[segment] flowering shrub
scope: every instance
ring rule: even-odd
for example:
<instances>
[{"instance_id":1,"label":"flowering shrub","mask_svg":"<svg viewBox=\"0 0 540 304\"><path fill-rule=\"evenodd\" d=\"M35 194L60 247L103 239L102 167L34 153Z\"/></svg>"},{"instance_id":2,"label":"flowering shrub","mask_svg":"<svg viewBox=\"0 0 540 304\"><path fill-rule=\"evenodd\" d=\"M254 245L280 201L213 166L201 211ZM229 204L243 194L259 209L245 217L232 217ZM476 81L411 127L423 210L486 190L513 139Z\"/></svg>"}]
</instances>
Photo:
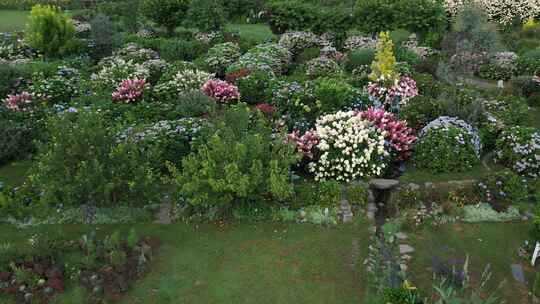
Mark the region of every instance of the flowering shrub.
<instances>
[{"instance_id":1,"label":"flowering shrub","mask_svg":"<svg viewBox=\"0 0 540 304\"><path fill-rule=\"evenodd\" d=\"M300 131L296 130L288 135L288 140L294 142L296 147L297 151L301 153L305 156L311 158L313 157L312 149L319 143L319 139L316 133L312 130L306 132L300 136Z\"/></svg>"},{"instance_id":2,"label":"flowering shrub","mask_svg":"<svg viewBox=\"0 0 540 304\"><path fill-rule=\"evenodd\" d=\"M330 58L326 57L319 57L311 60L307 63L306 75L312 78L317 78L323 76L340 74L341 70L336 61Z\"/></svg>"},{"instance_id":3,"label":"flowering shrub","mask_svg":"<svg viewBox=\"0 0 540 304\"><path fill-rule=\"evenodd\" d=\"M287 48L282 45L273 43L264 43L256 46L240 57L238 61L229 68L229 71L235 71L244 68L253 71L263 71L273 75L279 75L286 71L292 60L292 54Z\"/></svg>"},{"instance_id":4,"label":"flowering shrub","mask_svg":"<svg viewBox=\"0 0 540 304\"><path fill-rule=\"evenodd\" d=\"M31 104L33 100L32 95L25 91L19 94L13 95L8 95L4 100L4 106L8 108L9 109L17 111L25 111L30 104Z\"/></svg>"},{"instance_id":5,"label":"flowering shrub","mask_svg":"<svg viewBox=\"0 0 540 304\"><path fill-rule=\"evenodd\" d=\"M96 73L91 75L92 84L98 89L105 90L114 90L124 79L142 78L147 79L150 75L150 71L142 64L136 63L132 60L127 61L119 57L109 57L100 62L101 69Z\"/></svg>"},{"instance_id":6,"label":"flowering shrub","mask_svg":"<svg viewBox=\"0 0 540 304\"><path fill-rule=\"evenodd\" d=\"M537 129L517 126L515 126L503 131L500 137L497 141L496 150L496 160L511 168L521 175L536 178L540 177L540 133Z\"/></svg>"},{"instance_id":7,"label":"flowering shrub","mask_svg":"<svg viewBox=\"0 0 540 304\"><path fill-rule=\"evenodd\" d=\"M214 72L219 73L224 73L227 68L233 63L238 60L241 55L239 46L234 43L228 42L226 43L218 44L210 48L205 58L206 63Z\"/></svg>"},{"instance_id":8,"label":"flowering shrub","mask_svg":"<svg viewBox=\"0 0 540 304\"><path fill-rule=\"evenodd\" d=\"M352 51L362 49L376 49L377 47L377 40L370 37L360 36L353 36L349 37L345 40L343 48L348 51Z\"/></svg>"},{"instance_id":9,"label":"flowering shrub","mask_svg":"<svg viewBox=\"0 0 540 304\"><path fill-rule=\"evenodd\" d=\"M473 0L473 2L483 8L489 16L491 20L504 24L510 24L516 17L524 21L536 17L540 14L540 2L536 0ZM465 0L445 0L445 7L450 14L455 15L463 6L470 1Z\"/></svg>"},{"instance_id":10,"label":"flowering shrub","mask_svg":"<svg viewBox=\"0 0 540 304\"><path fill-rule=\"evenodd\" d=\"M409 100L419 95L419 92L415 80L407 76L403 76L399 80L395 80L392 86L388 87L387 82L381 81L369 83L366 88L369 95L374 99L380 102L388 109L398 108L407 104Z\"/></svg>"},{"instance_id":11,"label":"flowering shrub","mask_svg":"<svg viewBox=\"0 0 540 304\"><path fill-rule=\"evenodd\" d=\"M143 63L149 60L154 60L159 59L159 54L153 50L140 47L137 43L129 43L115 53L116 57L120 57L126 61L132 61L136 63Z\"/></svg>"},{"instance_id":12,"label":"flowering shrub","mask_svg":"<svg viewBox=\"0 0 540 304\"><path fill-rule=\"evenodd\" d=\"M70 68L63 66L59 66L56 74L50 75L46 75L42 72L37 72L32 75L32 83L28 89L31 94L33 95L36 100L44 101L48 103L53 104L65 102L69 102L74 97L81 94L79 84L80 78L80 74L77 69Z\"/></svg>"},{"instance_id":13,"label":"flowering shrub","mask_svg":"<svg viewBox=\"0 0 540 304\"><path fill-rule=\"evenodd\" d=\"M528 181L522 177L510 171L506 170L505 171L496 173L490 176L478 184L478 189L483 201L488 203L497 211L505 211L512 203L527 202L529 197L529 189Z\"/></svg>"},{"instance_id":14,"label":"flowering shrub","mask_svg":"<svg viewBox=\"0 0 540 304\"><path fill-rule=\"evenodd\" d=\"M417 140L413 134L413 130L407 126L406 121L401 120L397 120L393 114L384 110L371 107L366 111L361 112L357 114L363 119L370 121L381 131L385 133L385 138L389 143L393 153L400 159L404 159L409 157L411 153L413 143Z\"/></svg>"},{"instance_id":15,"label":"flowering shrub","mask_svg":"<svg viewBox=\"0 0 540 304\"><path fill-rule=\"evenodd\" d=\"M381 32L379 38L377 45L377 50L374 61L371 66L372 73L368 77L373 81L377 81L381 80L386 81L391 81L395 80L399 78L399 76L395 69L396 59L394 53L394 45L390 37L388 32Z\"/></svg>"},{"instance_id":16,"label":"flowering shrub","mask_svg":"<svg viewBox=\"0 0 540 304\"><path fill-rule=\"evenodd\" d=\"M487 79L500 80L507 80L514 76L517 72L517 67L518 56L513 52L500 52L492 55L487 58L487 64L481 66L479 70L479 75Z\"/></svg>"},{"instance_id":17,"label":"flowering shrub","mask_svg":"<svg viewBox=\"0 0 540 304\"><path fill-rule=\"evenodd\" d=\"M309 171L313 173L317 181L322 180L333 179L349 182L355 179L381 175L383 171L386 167L389 154L385 146L385 141L384 134L369 121L363 120L352 111L346 112L341 111L336 113L323 116L316 121L315 134L319 138L319 142L315 145L314 150L315 156L314 161L309 164Z\"/></svg>"},{"instance_id":18,"label":"flowering shrub","mask_svg":"<svg viewBox=\"0 0 540 304\"><path fill-rule=\"evenodd\" d=\"M413 156L414 162L417 167L427 169L434 173L453 172L458 172L466 170L473 167L479 161L480 153L480 143L477 131L465 122L455 118L449 117L442 117L432 122L421 131L418 142L415 147L415 152Z\"/></svg>"},{"instance_id":19,"label":"flowering shrub","mask_svg":"<svg viewBox=\"0 0 540 304\"><path fill-rule=\"evenodd\" d=\"M214 78L214 75L203 71L188 68L178 72L169 80L158 83L154 88L154 93L157 99L164 101L170 101L175 102L180 94L195 90L199 90L206 82Z\"/></svg>"},{"instance_id":20,"label":"flowering shrub","mask_svg":"<svg viewBox=\"0 0 540 304\"><path fill-rule=\"evenodd\" d=\"M279 44L289 50L293 54L297 55L303 50L311 47L321 45L320 37L310 32L293 31L295 32L286 32L280 37Z\"/></svg>"},{"instance_id":21,"label":"flowering shrub","mask_svg":"<svg viewBox=\"0 0 540 304\"><path fill-rule=\"evenodd\" d=\"M260 103L255 106L255 107L258 111L259 110L268 117L272 117L277 111L277 108L274 106L270 104L266 103Z\"/></svg>"},{"instance_id":22,"label":"flowering shrub","mask_svg":"<svg viewBox=\"0 0 540 304\"><path fill-rule=\"evenodd\" d=\"M123 81L120 85L115 92L112 93L112 98L114 101L126 103L131 103L135 102L141 98L146 87L146 79L141 79L135 78L133 79L128 79Z\"/></svg>"},{"instance_id":23,"label":"flowering shrub","mask_svg":"<svg viewBox=\"0 0 540 304\"><path fill-rule=\"evenodd\" d=\"M239 100L240 96L240 93L237 87L224 81L220 80L215 80L211 79L204 84L201 89L205 94L220 103L228 103L234 100Z\"/></svg>"}]
</instances>

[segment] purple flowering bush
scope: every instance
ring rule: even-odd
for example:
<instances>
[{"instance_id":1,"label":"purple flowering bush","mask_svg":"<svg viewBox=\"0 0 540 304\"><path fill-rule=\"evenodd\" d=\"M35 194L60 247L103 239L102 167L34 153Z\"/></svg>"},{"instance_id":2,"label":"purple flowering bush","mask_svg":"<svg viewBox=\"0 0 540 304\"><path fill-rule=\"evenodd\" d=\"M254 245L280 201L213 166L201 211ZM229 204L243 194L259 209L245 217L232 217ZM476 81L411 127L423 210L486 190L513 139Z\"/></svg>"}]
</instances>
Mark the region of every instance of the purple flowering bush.
<instances>
[{"instance_id":1,"label":"purple flowering bush","mask_svg":"<svg viewBox=\"0 0 540 304\"><path fill-rule=\"evenodd\" d=\"M510 168L521 175L533 178L538 178L540 175L540 131L534 128L523 127L519 126L515 126L503 131L496 144L496 160L501 163Z\"/></svg>"}]
</instances>

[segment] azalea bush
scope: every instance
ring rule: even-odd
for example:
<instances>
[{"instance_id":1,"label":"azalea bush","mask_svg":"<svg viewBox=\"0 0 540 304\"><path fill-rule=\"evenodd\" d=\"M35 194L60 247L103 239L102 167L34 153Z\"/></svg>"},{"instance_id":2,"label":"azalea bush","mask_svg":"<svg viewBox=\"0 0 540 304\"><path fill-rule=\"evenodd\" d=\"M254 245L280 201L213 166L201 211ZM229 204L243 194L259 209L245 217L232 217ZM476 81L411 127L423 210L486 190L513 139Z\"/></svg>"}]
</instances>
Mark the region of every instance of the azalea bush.
<instances>
[{"instance_id":1,"label":"azalea bush","mask_svg":"<svg viewBox=\"0 0 540 304\"><path fill-rule=\"evenodd\" d=\"M112 97L113 101L127 103L133 103L141 99L146 88L147 88L147 84L145 79L133 78L135 79L128 79L123 81L120 85L115 92L112 93Z\"/></svg>"},{"instance_id":2,"label":"azalea bush","mask_svg":"<svg viewBox=\"0 0 540 304\"><path fill-rule=\"evenodd\" d=\"M127 61L119 57L113 57L109 58L106 58L99 63L100 70L98 72L91 75L91 82L94 88L105 91L114 91L120 84L120 83L126 79L140 78L145 79L150 76L150 71L142 64L137 63L132 60Z\"/></svg>"},{"instance_id":3,"label":"azalea bush","mask_svg":"<svg viewBox=\"0 0 540 304\"><path fill-rule=\"evenodd\" d=\"M512 169L521 175L533 178L538 178L540 175L540 133L538 129L518 126L513 126L504 130L497 141L496 150L496 160Z\"/></svg>"},{"instance_id":4,"label":"azalea bush","mask_svg":"<svg viewBox=\"0 0 540 304\"><path fill-rule=\"evenodd\" d=\"M419 95L419 92L415 80L407 76L403 76L399 80L395 80L391 86L388 82L380 80L376 82L372 82L367 85L366 89L370 96L381 103L387 109L395 110L407 104L409 100Z\"/></svg>"},{"instance_id":5,"label":"azalea bush","mask_svg":"<svg viewBox=\"0 0 540 304\"><path fill-rule=\"evenodd\" d=\"M215 100L219 103L229 103L233 101L238 101L240 98L240 93L237 87L234 85L221 80L212 80L214 79L208 81L202 86L201 90L208 96Z\"/></svg>"},{"instance_id":6,"label":"azalea bush","mask_svg":"<svg viewBox=\"0 0 540 304\"><path fill-rule=\"evenodd\" d=\"M396 119L395 115L384 110L371 107L371 108L358 114L362 119L370 121L380 130L385 133L385 138L388 142L391 148L391 152L399 161L410 157L412 151L413 145L417 139L412 129L408 127L406 121Z\"/></svg>"},{"instance_id":7,"label":"azalea bush","mask_svg":"<svg viewBox=\"0 0 540 304\"><path fill-rule=\"evenodd\" d=\"M370 120L364 120L352 111L346 112L341 111L334 114L325 115L319 118L315 125L315 133L319 142L313 147L314 159L309 164L309 170L317 181L333 179L340 181L349 182L356 179L380 176L387 166L390 154L385 145L385 137L383 131L374 126Z\"/></svg>"},{"instance_id":8,"label":"azalea bush","mask_svg":"<svg viewBox=\"0 0 540 304\"><path fill-rule=\"evenodd\" d=\"M31 94L25 91L23 91L23 92L19 94L9 95L4 99L3 104L5 107L11 110L18 111L26 111L33 101L33 98Z\"/></svg>"},{"instance_id":9,"label":"azalea bush","mask_svg":"<svg viewBox=\"0 0 540 304\"><path fill-rule=\"evenodd\" d=\"M177 188L179 193L190 205L206 207L231 207L235 204L262 201L281 201L291 197L293 193L293 187L290 178L290 167L298 160L293 146L286 143L283 136L272 135L272 128L260 112L253 117L250 111L245 104L238 104L227 110L209 126L201 131L201 135L194 145L194 152L183 160L181 169L172 168L173 183Z\"/></svg>"},{"instance_id":10,"label":"azalea bush","mask_svg":"<svg viewBox=\"0 0 540 304\"><path fill-rule=\"evenodd\" d=\"M416 167L429 170L434 173L455 172L460 172L471 168L479 162L481 145L479 136L477 130L465 122L461 120L451 117L441 117L426 126L420 133L413 156L413 160Z\"/></svg>"}]
</instances>

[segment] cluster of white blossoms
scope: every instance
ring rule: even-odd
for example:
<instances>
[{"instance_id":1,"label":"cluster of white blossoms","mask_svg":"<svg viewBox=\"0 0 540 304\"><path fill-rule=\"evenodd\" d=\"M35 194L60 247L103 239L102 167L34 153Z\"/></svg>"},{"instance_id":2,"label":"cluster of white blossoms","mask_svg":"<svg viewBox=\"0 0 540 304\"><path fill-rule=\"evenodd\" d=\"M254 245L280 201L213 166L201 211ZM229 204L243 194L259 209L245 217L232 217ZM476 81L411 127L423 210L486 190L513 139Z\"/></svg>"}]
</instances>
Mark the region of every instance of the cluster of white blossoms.
<instances>
[{"instance_id":1,"label":"cluster of white blossoms","mask_svg":"<svg viewBox=\"0 0 540 304\"><path fill-rule=\"evenodd\" d=\"M504 24L511 23L516 17L523 21L538 16L540 13L540 0L445 0L445 6L448 12L453 15L457 13L462 7L468 3L472 2L484 9L491 19L496 22Z\"/></svg>"},{"instance_id":2,"label":"cluster of white blossoms","mask_svg":"<svg viewBox=\"0 0 540 304\"><path fill-rule=\"evenodd\" d=\"M348 182L355 179L381 175L386 167L390 155L386 148L385 141L385 133L377 128L368 120L364 120L353 111L345 112L341 111L336 113L323 116L317 120L315 131L319 139L319 143L314 147L314 151L317 156L314 161L309 164L309 170L314 174L315 180L321 180L334 179Z\"/></svg>"}]
</instances>

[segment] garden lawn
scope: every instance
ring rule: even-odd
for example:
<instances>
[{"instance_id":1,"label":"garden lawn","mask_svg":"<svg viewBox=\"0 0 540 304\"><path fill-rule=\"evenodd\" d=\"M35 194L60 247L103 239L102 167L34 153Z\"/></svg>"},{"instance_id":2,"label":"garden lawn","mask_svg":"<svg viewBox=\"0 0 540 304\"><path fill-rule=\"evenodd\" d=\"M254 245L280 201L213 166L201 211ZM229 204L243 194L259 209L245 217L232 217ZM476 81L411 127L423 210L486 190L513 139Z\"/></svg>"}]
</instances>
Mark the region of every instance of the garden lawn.
<instances>
[{"instance_id":1,"label":"garden lawn","mask_svg":"<svg viewBox=\"0 0 540 304\"><path fill-rule=\"evenodd\" d=\"M29 13L28 11L10 10L0 10L0 32L5 32L25 30L24 29L26 23L26 19Z\"/></svg>"},{"instance_id":2,"label":"garden lawn","mask_svg":"<svg viewBox=\"0 0 540 304\"><path fill-rule=\"evenodd\" d=\"M361 303L365 285L362 262L367 254L368 238L368 225L361 223L325 228L306 224L256 223L208 225L185 224L161 225L137 225L136 230L141 235L154 235L161 239L162 246L149 274L134 286L125 297L121 303L307 303ZM34 231L59 231L76 237L90 228L80 226L47 226L18 231L10 227L0 227L0 235L8 236L2 240L23 244ZM85 291L71 287L55 303L80 303L84 297ZM101 226L100 231L112 231L118 227L127 231L130 226Z\"/></svg>"},{"instance_id":3,"label":"garden lawn","mask_svg":"<svg viewBox=\"0 0 540 304\"><path fill-rule=\"evenodd\" d=\"M264 24L230 24L226 26L226 30L234 31L238 32L242 40L248 40L246 41L254 42L258 44L263 43L269 40L277 39L276 35L274 35L268 26Z\"/></svg>"},{"instance_id":4,"label":"garden lawn","mask_svg":"<svg viewBox=\"0 0 540 304\"><path fill-rule=\"evenodd\" d=\"M503 280L507 281L499 291L499 295L509 303L517 304L522 303L528 303L527 298L528 290L526 286L516 281L513 277L511 269L511 264L522 264L525 270L525 276L529 287L533 282L534 270L529 263L518 256L518 248L527 238L531 223L484 223L482 224L455 224L426 229L418 233L410 234L410 243L416 250L412 255L411 266L410 270L413 283L423 288L430 288L432 283L432 267L434 258L440 259L444 261L453 260L458 262L457 270L462 270L461 266L467 254L470 257L469 268L473 282L477 281L485 267L490 264L493 276L489 283L492 288L496 288Z\"/></svg>"}]
</instances>

